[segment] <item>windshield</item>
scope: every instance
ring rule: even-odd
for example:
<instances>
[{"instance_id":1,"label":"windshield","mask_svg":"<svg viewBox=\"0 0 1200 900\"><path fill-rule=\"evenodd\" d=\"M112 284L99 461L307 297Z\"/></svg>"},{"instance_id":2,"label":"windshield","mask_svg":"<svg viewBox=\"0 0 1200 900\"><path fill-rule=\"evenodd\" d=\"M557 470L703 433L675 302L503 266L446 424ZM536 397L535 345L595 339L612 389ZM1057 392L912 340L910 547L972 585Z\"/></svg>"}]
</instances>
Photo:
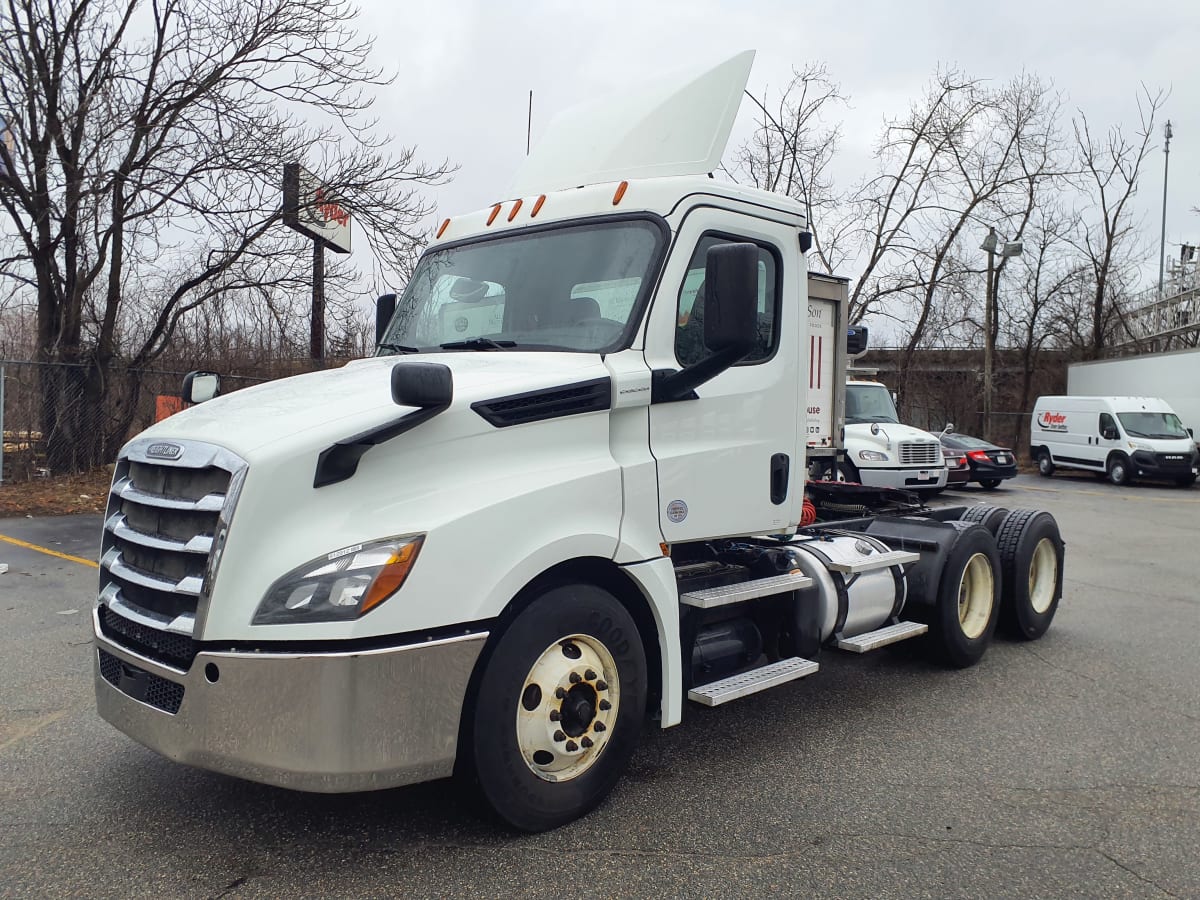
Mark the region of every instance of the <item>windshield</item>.
<instances>
[{"instance_id":1,"label":"windshield","mask_svg":"<svg viewBox=\"0 0 1200 900\"><path fill-rule=\"evenodd\" d=\"M876 422L898 424L898 416L890 394L883 385L871 384L848 384L846 390L846 403L845 420L847 424L860 424Z\"/></svg>"},{"instance_id":2,"label":"windshield","mask_svg":"<svg viewBox=\"0 0 1200 900\"><path fill-rule=\"evenodd\" d=\"M608 353L627 343L654 278L664 242L663 231L651 220L583 224L486 240L433 250L422 257L398 305L380 346L380 353L446 349L501 350L510 348Z\"/></svg>"},{"instance_id":3,"label":"windshield","mask_svg":"<svg viewBox=\"0 0 1200 900\"><path fill-rule=\"evenodd\" d=\"M1174 413L1142 412L1118 413L1118 418L1127 435L1131 437L1138 437L1150 439L1170 439L1187 438L1188 435L1179 418Z\"/></svg>"}]
</instances>

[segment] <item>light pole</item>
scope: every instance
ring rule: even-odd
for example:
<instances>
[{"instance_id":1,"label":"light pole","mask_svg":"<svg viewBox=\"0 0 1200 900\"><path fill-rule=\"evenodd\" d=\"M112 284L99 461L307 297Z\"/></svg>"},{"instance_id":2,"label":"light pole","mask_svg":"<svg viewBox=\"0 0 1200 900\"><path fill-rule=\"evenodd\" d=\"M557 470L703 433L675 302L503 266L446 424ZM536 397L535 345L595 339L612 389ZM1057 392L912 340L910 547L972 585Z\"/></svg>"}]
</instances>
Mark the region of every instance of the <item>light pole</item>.
<instances>
[{"instance_id":1,"label":"light pole","mask_svg":"<svg viewBox=\"0 0 1200 900\"><path fill-rule=\"evenodd\" d=\"M1021 241L1000 243L993 226L981 246L988 256L987 279L985 293L984 403L984 438L990 440L992 436L993 364L995 330L994 324L998 322L995 296L998 277L994 262L995 256L998 252L1002 259L1019 255L1022 251L1023 245Z\"/></svg>"},{"instance_id":2,"label":"light pole","mask_svg":"<svg viewBox=\"0 0 1200 900\"><path fill-rule=\"evenodd\" d=\"M1158 287L1158 294L1160 301L1163 297L1164 291L1165 230L1167 195L1167 181L1169 166L1169 146L1173 133L1171 123L1168 119L1164 126L1164 177L1162 223L1162 227L1160 239L1160 267Z\"/></svg>"}]
</instances>

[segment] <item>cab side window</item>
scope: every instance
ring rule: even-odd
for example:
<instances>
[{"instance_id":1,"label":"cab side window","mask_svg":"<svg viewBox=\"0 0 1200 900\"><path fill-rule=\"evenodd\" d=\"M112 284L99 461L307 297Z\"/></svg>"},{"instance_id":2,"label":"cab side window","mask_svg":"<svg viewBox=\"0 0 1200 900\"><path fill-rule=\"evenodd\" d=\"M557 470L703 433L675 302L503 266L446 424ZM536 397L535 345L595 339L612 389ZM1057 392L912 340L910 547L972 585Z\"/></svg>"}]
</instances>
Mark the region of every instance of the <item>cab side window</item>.
<instances>
[{"instance_id":1,"label":"cab side window","mask_svg":"<svg viewBox=\"0 0 1200 900\"><path fill-rule=\"evenodd\" d=\"M704 345L705 265L708 248L725 243L751 242L731 235L705 234L700 239L693 253L678 297L675 348L676 357L683 366L689 366L708 356L710 352ZM778 345L778 328L779 268L776 251L759 243L758 273L757 336L755 347L738 365L758 363L772 357Z\"/></svg>"},{"instance_id":2,"label":"cab side window","mask_svg":"<svg viewBox=\"0 0 1200 900\"><path fill-rule=\"evenodd\" d=\"M1119 434L1115 420L1109 413L1101 413L1099 419L1099 429L1101 436L1105 439L1113 440L1118 438Z\"/></svg>"}]
</instances>

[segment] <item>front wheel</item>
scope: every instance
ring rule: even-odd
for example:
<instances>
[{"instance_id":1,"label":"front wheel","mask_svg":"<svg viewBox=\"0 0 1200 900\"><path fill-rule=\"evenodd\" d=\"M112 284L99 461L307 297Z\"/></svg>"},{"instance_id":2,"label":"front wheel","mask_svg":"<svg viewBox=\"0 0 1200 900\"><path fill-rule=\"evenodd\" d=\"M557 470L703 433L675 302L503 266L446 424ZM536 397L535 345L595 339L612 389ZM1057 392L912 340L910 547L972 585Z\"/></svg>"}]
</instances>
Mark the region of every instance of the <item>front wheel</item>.
<instances>
[{"instance_id":1,"label":"front wheel","mask_svg":"<svg viewBox=\"0 0 1200 900\"><path fill-rule=\"evenodd\" d=\"M544 591L507 626L481 672L473 708L470 741L475 773L483 794L494 811L514 828L534 832L556 828L589 812L604 799L624 771L638 742L646 705L647 665L637 627L629 613L612 594L589 584L568 584Z\"/></svg>"},{"instance_id":2,"label":"front wheel","mask_svg":"<svg viewBox=\"0 0 1200 900\"><path fill-rule=\"evenodd\" d=\"M860 473L853 463L846 461L838 462L837 481L853 483L861 483Z\"/></svg>"},{"instance_id":3,"label":"front wheel","mask_svg":"<svg viewBox=\"0 0 1200 900\"><path fill-rule=\"evenodd\" d=\"M1125 456L1119 454L1110 457L1106 468L1108 480L1115 486L1125 486L1131 483L1133 479L1129 461Z\"/></svg>"},{"instance_id":4,"label":"front wheel","mask_svg":"<svg viewBox=\"0 0 1200 900\"><path fill-rule=\"evenodd\" d=\"M980 483L983 489L990 491L995 490L1001 483L1001 479L981 479Z\"/></svg>"}]
</instances>

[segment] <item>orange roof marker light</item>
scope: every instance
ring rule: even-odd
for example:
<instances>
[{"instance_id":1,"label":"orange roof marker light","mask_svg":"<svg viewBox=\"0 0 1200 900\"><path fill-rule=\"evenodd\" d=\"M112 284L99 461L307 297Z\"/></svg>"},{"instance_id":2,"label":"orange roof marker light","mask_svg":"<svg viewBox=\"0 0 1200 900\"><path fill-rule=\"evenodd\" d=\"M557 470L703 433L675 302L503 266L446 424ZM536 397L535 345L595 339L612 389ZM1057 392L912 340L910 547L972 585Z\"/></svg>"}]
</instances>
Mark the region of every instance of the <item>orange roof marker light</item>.
<instances>
[{"instance_id":1,"label":"orange roof marker light","mask_svg":"<svg viewBox=\"0 0 1200 900\"><path fill-rule=\"evenodd\" d=\"M612 205L617 206L621 201L628 187L628 181L623 181L618 185L613 198Z\"/></svg>"},{"instance_id":2,"label":"orange roof marker light","mask_svg":"<svg viewBox=\"0 0 1200 900\"><path fill-rule=\"evenodd\" d=\"M439 240L447 229L450 223L450 218L446 218L441 225L436 234L436 238Z\"/></svg>"},{"instance_id":3,"label":"orange roof marker light","mask_svg":"<svg viewBox=\"0 0 1200 900\"><path fill-rule=\"evenodd\" d=\"M517 215L522 206L523 201L519 198L515 203L507 218L507 221L512 222Z\"/></svg>"},{"instance_id":4,"label":"orange roof marker light","mask_svg":"<svg viewBox=\"0 0 1200 900\"><path fill-rule=\"evenodd\" d=\"M493 223L497 216L501 208L501 204L495 204L493 207L486 224L489 226Z\"/></svg>"},{"instance_id":5,"label":"orange roof marker light","mask_svg":"<svg viewBox=\"0 0 1200 900\"><path fill-rule=\"evenodd\" d=\"M539 196L532 209L530 216L532 218L536 217L536 216L542 207L546 199L546 195L544 194Z\"/></svg>"}]
</instances>

